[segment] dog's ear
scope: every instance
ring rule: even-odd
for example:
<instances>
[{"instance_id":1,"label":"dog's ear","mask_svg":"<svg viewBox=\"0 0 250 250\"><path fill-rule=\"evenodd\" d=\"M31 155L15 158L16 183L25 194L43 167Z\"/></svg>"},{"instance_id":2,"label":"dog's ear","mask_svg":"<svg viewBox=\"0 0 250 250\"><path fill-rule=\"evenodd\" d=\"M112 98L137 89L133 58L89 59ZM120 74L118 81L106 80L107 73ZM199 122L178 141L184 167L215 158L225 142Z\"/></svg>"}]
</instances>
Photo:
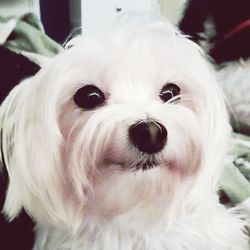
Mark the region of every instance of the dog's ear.
<instances>
[{"instance_id":1,"label":"dog's ear","mask_svg":"<svg viewBox=\"0 0 250 250\"><path fill-rule=\"evenodd\" d=\"M8 174L10 174L12 167L10 167L9 162L12 162L11 158L13 145L14 125L15 113L15 107L18 103L14 104L17 98L20 86L18 86L13 90L9 96L3 103L0 108L0 124L1 138L0 136L1 144L1 152L0 159L1 173L6 175L6 169ZM9 184L7 184L7 191L6 196L7 198L4 207L5 207L4 212L7 216L9 220L14 219L20 212L22 208L22 204L21 202L20 195L17 195L19 187L11 184L13 177L9 175ZM0 191L3 192L3 190Z\"/></svg>"},{"instance_id":2,"label":"dog's ear","mask_svg":"<svg viewBox=\"0 0 250 250\"><path fill-rule=\"evenodd\" d=\"M56 110L53 102L49 98L51 93L43 93L50 90L44 88L36 82L39 74L31 78L25 80L11 91L0 107L1 154L1 161L5 166L8 172L9 180L6 197L3 211L10 221L17 216L23 207L36 221L44 223L54 220L61 220L65 218L61 188L62 178L60 170L60 150L61 136L56 119ZM44 94L48 96L48 100L41 98Z\"/></svg>"},{"instance_id":3,"label":"dog's ear","mask_svg":"<svg viewBox=\"0 0 250 250\"><path fill-rule=\"evenodd\" d=\"M203 132L203 142L205 151L204 153L205 157L204 168L202 180L203 182L207 181L206 185L213 191L218 188L218 182L222 172L224 168L226 152L227 152L231 129L229 122L229 119L226 107L226 101L225 97L216 80L216 74L212 68L207 65L209 69L204 72L204 76L202 101L199 106L201 119L200 119Z\"/></svg>"}]
</instances>

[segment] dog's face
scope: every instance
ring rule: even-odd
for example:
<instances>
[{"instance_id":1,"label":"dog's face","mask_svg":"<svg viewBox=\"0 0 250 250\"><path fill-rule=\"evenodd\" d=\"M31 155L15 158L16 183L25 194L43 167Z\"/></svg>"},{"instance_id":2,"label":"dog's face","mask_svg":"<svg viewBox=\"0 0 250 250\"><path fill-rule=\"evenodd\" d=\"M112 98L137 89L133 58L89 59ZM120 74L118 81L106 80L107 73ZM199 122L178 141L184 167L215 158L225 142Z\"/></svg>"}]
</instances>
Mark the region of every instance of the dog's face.
<instances>
[{"instance_id":1,"label":"dog's face","mask_svg":"<svg viewBox=\"0 0 250 250\"><path fill-rule=\"evenodd\" d=\"M171 209L177 211L188 200L192 200L193 194L199 200L199 194L213 190L221 168L221 158L224 152L228 132L227 118L223 101L205 61L198 47L166 23L155 23L140 27L134 27L100 39L78 38L74 46L53 59L33 78L25 81L13 90L2 106L0 112L3 155L10 177L10 183L5 205L5 212L11 218L15 217L23 206L39 222L55 223L62 221L75 225L87 216L112 218L122 214L136 217L144 213L157 219Z\"/></svg>"}]
</instances>

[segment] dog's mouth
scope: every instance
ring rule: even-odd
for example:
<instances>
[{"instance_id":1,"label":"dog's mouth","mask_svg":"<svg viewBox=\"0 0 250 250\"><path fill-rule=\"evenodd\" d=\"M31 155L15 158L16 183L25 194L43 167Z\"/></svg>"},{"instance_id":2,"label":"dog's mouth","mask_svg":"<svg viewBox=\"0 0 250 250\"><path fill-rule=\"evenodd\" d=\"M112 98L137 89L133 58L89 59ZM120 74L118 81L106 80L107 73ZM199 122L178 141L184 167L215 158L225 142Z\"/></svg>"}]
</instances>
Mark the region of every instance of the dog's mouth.
<instances>
[{"instance_id":1,"label":"dog's mouth","mask_svg":"<svg viewBox=\"0 0 250 250\"><path fill-rule=\"evenodd\" d=\"M136 164L133 168L133 169L138 170L148 170L156 167L160 165L159 164L157 160L156 161L155 157L154 157L151 159L142 160Z\"/></svg>"},{"instance_id":2,"label":"dog's mouth","mask_svg":"<svg viewBox=\"0 0 250 250\"><path fill-rule=\"evenodd\" d=\"M146 157L139 160L140 161L132 162L128 161L124 161L118 162L120 161L114 161L110 160L106 162L109 165L118 165L120 166L122 170L128 170L137 171L141 170L144 171L152 169L159 166L159 162L157 160L155 156L149 156L151 157Z\"/></svg>"}]
</instances>

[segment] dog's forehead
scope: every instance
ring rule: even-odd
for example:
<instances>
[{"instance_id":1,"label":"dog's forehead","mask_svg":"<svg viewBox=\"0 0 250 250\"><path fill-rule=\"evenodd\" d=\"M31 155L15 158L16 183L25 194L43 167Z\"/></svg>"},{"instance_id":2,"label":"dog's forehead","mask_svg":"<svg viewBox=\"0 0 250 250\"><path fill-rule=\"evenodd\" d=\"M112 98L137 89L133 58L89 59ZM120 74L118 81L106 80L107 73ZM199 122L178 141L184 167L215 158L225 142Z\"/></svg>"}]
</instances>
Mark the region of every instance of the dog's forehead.
<instances>
[{"instance_id":1,"label":"dog's forehead","mask_svg":"<svg viewBox=\"0 0 250 250\"><path fill-rule=\"evenodd\" d=\"M129 32L123 32L115 34L110 37L104 37L101 39L87 38L80 39L79 45L75 50L76 59L81 62L87 61L99 64L102 64L108 68L113 70L118 68L122 68L124 72L128 67L131 73L131 68L136 69L142 68L147 70L147 67L153 69L157 69L157 67L169 64L176 64L180 65L189 58L195 60L198 54L199 47L197 46L182 35L173 31L175 30L161 30L147 29L142 32L139 28L139 30Z\"/></svg>"},{"instance_id":2,"label":"dog's forehead","mask_svg":"<svg viewBox=\"0 0 250 250\"><path fill-rule=\"evenodd\" d=\"M162 28L155 29L146 27L145 29L136 29L131 31L121 32L108 36L99 38L83 37L79 38L75 45L68 52L66 51L64 59L59 58L61 62L69 66L66 71L74 71L74 77L83 78L87 84L95 84L108 89L113 88L127 88L128 86L132 89L137 87L150 88L157 87L157 83L160 87L164 82L173 81L180 81L188 75L201 75L202 70L198 69L203 66L199 47L184 36L172 29Z\"/></svg>"}]
</instances>

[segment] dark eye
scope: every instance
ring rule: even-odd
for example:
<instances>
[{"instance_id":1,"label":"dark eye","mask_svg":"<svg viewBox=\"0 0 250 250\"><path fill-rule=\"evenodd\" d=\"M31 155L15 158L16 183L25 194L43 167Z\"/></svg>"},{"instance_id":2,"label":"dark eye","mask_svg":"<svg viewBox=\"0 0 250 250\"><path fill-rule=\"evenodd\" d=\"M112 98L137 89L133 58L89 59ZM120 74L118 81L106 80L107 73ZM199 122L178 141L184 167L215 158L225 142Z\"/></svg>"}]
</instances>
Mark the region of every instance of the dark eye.
<instances>
[{"instance_id":1,"label":"dark eye","mask_svg":"<svg viewBox=\"0 0 250 250\"><path fill-rule=\"evenodd\" d=\"M101 105L105 102L105 97L103 93L100 89L93 85L87 85L83 87L79 89L78 89L74 96L74 101L76 105L84 109L90 110L95 108Z\"/></svg>"},{"instance_id":2,"label":"dark eye","mask_svg":"<svg viewBox=\"0 0 250 250\"><path fill-rule=\"evenodd\" d=\"M165 85L161 90L160 95L159 95L161 99L165 102L166 102L174 97L179 95L180 93L180 88L176 85L172 83L169 83Z\"/></svg>"}]
</instances>

